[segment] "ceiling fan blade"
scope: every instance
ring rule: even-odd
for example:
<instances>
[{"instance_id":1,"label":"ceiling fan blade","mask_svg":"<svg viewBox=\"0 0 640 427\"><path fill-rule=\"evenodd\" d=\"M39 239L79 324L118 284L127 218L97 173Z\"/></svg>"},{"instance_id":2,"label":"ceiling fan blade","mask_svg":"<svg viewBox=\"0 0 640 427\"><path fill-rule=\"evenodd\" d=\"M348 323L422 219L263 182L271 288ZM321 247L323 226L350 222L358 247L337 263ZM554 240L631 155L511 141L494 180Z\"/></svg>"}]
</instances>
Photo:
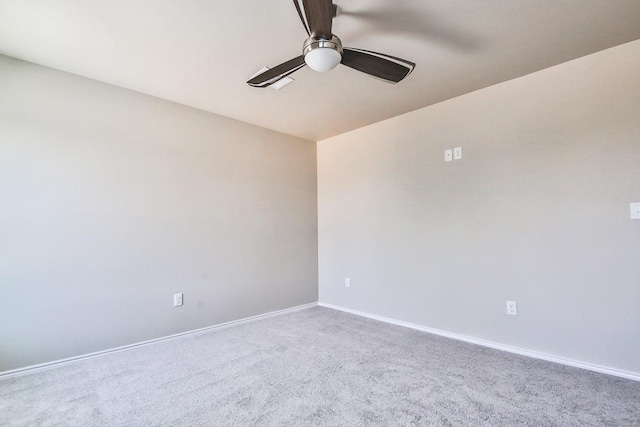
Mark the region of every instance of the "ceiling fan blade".
<instances>
[{"instance_id":1,"label":"ceiling fan blade","mask_svg":"<svg viewBox=\"0 0 640 427\"><path fill-rule=\"evenodd\" d=\"M298 14L307 34L310 35L310 31L306 18L303 13L301 8L300 1L301 0L293 0L293 2L296 8Z\"/></svg>"},{"instance_id":2,"label":"ceiling fan blade","mask_svg":"<svg viewBox=\"0 0 640 427\"><path fill-rule=\"evenodd\" d=\"M402 80L412 72L415 67L415 63L399 58L367 50L351 48L344 48L341 63L351 68L381 79L390 83L397 83Z\"/></svg>"},{"instance_id":3,"label":"ceiling fan blade","mask_svg":"<svg viewBox=\"0 0 640 427\"><path fill-rule=\"evenodd\" d=\"M300 56L285 62L260 74L247 81L247 84L254 87L266 87L291 74L306 65L304 60L304 56Z\"/></svg>"},{"instance_id":4,"label":"ceiling fan blade","mask_svg":"<svg viewBox=\"0 0 640 427\"><path fill-rule=\"evenodd\" d=\"M335 15L337 10L335 5L332 2L332 0L302 0L302 2L309 30L312 37L317 37L330 40L332 36L332 20Z\"/></svg>"}]
</instances>

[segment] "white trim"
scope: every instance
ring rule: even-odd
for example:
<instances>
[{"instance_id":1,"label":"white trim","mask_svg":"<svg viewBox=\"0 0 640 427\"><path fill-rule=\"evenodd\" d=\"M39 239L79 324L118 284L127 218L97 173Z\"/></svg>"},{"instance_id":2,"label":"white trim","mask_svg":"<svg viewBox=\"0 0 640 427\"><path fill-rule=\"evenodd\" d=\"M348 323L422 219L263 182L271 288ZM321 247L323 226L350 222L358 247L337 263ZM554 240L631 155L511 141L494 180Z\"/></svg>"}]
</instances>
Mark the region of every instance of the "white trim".
<instances>
[{"instance_id":1,"label":"white trim","mask_svg":"<svg viewBox=\"0 0 640 427\"><path fill-rule=\"evenodd\" d=\"M640 374L631 372L561 357L520 348L484 340L433 328L376 315L331 304L318 302L319 306L341 311L368 318L441 336L478 345L525 356L570 366L637 381L640 381Z\"/></svg>"},{"instance_id":2,"label":"white trim","mask_svg":"<svg viewBox=\"0 0 640 427\"><path fill-rule=\"evenodd\" d=\"M11 370L0 372L0 379L22 375L76 362L87 359L149 345L159 342L202 333L217 329L219 329L251 322L262 319L278 316L289 313L306 309L317 306L316 302L293 307L244 318L202 328L158 338L92 353L77 356Z\"/></svg>"}]
</instances>

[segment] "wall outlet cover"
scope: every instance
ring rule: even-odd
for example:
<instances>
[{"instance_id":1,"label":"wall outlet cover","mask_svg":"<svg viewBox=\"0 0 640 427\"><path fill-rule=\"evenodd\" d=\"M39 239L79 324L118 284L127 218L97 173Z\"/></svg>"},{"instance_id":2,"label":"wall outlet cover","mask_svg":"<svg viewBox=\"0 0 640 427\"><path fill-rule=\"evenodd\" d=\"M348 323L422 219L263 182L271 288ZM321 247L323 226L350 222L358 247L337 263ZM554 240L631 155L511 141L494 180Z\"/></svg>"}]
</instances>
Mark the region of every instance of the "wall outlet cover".
<instances>
[{"instance_id":1,"label":"wall outlet cover","mask_svg":"<svg viewBox=\"0 0 640 427\"><path fill-rule=\"evenodd\" d=\"M508 315L512 315L517 316L517 305L515 301L507 301L506 304L506 311Z\"/></svg>"},{"instance_id":2,"label":"wall outlet cover","mask_svg":"<svg viewBox=\"0 0 640 427\"><path fill-rule=\"evenodd\" d=\"M640 219L640 202L635 202L630 204L630 215L631 219Z\"/></svg>"},{"instance_id":3,"label":"wall outlet cover","mask_svg":"<svg viewBox=\"0 0 640 427\"><path fill-rule=\"evenodd\" d=\"M182 306L183 304L183 294L181 293L176 293L178 294L174 294L174 307Z\"/></svg>"}]
</instances>

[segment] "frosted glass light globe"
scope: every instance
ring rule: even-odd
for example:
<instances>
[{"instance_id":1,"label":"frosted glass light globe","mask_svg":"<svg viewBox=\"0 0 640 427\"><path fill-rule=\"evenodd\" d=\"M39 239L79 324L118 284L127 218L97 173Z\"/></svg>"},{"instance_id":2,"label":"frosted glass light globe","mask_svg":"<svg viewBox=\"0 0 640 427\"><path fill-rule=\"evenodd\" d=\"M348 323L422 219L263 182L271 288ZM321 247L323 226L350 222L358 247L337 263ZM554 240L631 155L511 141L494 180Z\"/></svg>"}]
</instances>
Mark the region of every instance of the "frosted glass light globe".
<instances>
[{"instance_id":1,"label":"frosted glass light globe","mask_svg":"<svg viewBox=\"0 0 640 427\"><path fill-rule=\"evenodd\" d=\"M307 65L313 70L319 72L325 72L334 69L340 62L342 58L341 54L337 51L335 49L323 47L319 47L310 51L305 55L304 59Z\"/></svg>"}]
</instances>

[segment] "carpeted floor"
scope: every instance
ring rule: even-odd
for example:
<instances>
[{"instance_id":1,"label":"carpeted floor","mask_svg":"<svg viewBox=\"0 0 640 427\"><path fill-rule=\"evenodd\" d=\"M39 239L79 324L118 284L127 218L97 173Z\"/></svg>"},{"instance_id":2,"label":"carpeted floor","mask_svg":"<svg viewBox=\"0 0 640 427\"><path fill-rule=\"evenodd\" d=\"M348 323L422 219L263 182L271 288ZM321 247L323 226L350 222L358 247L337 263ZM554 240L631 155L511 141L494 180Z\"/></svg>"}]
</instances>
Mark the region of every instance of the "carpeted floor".
<instances>
[{"instance_id":1,"label":"carpeted floor","mask_svg":"<svg viewBox=\"0 0 640 427\"><path fill-rule=\"evenodd\" d=\"M502 426L527 425L585 425L640 426L640 383L493 350L363 318L321 307L313 308L90 359L40 372L0 380L0 425L126 426L277 425L481 425Z\"/></svg>"}]
</instances>

